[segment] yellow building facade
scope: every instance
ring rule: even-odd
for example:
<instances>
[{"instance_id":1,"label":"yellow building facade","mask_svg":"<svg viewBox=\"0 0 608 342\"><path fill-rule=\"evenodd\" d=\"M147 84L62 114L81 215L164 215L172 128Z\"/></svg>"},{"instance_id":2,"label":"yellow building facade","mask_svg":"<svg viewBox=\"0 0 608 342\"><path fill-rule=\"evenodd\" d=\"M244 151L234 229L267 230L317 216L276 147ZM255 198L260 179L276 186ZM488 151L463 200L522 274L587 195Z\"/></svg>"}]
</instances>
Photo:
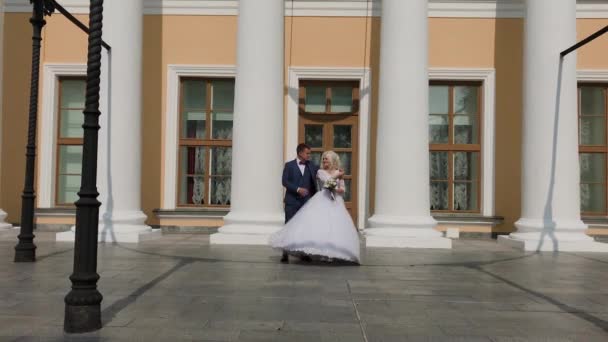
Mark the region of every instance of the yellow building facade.
<instances>
[{"instance_id":1,"label":"yellow building facade","mask_svg":"<svg viewBox=\"0 0 608 342\"><path fill-rule=\"evenodd\" d=\"M462 235L487 236L513 233L522 214L524 152L526 148L524 120L526 41L526 19L538 14L524 1L429 1L427 7L425 41L419 45L405 46L414 55L418 46L426 47L428 86L419 90L428 101L427 131L418 137L428 143L427 194L431 216L437 223L432 229L443 232L453 227ZM233 119L239 114L234 105L235 82L238 90L239 52L239 1L142 1L140 31L127 20L114 19L112 10L105 15L104 28L122 24L107 41L114 49L121 30L142 32L135 44L141 44L141 95L131 101L141 102L138 124L141 145L128 157L140 159L139 177L127 180L139 183L140 210L145 216L144 225L169 230L200 230L224 225L223 217L231 211L231 177L235 167L233 150ZM316 153L330 148L341 152L351 190L347 205L358 228L365 231L378 209L378 180L383 181L378 159L386 150L379 148L379 113L383 89L382 44L398 44L399 37L383 41L388 34L381 32L387 4L381 1L293 1L285 1L282 19L282 65L275 66L283 79L283 110L281 114L282 162L295 158L295 144L307 141ZM79 184L79 113L82 109L87 36L60 14L49 16L43 30L36 181L38 198L36 220L39 229L67 230L74 222L74 201ZM5 1L3 14L0 208L7 212L6 222L19 224L25 162L31 45L28 1ZM608 59L608 36L603 36L576 52L578 112L565 113L579 121L579 182L580 214L588 235L605 235L608 211L606 184ZM577 41L608 25L608 4L601 1L578 1L573 16ZM64 5L82 21L88 22L86 2L73 0ZM404 96L397 110L408 116L410 96ZM264 149L258 150L259 165L242 167L267 167ZM404 22L403 41L405 45L417 31L408 31ZM121 121L120 111L112 110L112 126ZM108 183L122 175L109 172ZM120 74L111 79L112 86L121 82ZM559 32L546 32L547 41ZM132 190L113 187L115 192ZM414 169L419 160L410 160Z\"/></svg>"}]
</instances>

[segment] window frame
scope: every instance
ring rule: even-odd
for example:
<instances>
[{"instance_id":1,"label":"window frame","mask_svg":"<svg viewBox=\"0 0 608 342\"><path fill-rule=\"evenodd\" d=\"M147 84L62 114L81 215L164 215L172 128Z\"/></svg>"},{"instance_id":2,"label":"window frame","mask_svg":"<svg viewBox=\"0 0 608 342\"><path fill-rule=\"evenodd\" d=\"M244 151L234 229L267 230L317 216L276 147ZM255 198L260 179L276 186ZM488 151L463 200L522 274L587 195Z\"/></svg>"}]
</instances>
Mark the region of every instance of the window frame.
<instances>
[{"instance_id":1,"label":"window frame","mask_svg":"<svg viewBox=\"0 0 608 342\"><path fill-rule=\"evenodd\" d=\"M431 209L431 213L443 214L447 213L452 214L481 214L483 210L483 200L482 196L484 183L483 178L483 170L484 158L483 153L484 137L483 133L484 121L484 95L485 97L484 81L480 80L450 80L446 79L436 80L431 79L429 82L429 90L431 86L448 86L448 143L442 144L429 142L429 155L433 152L447 152L448 168L447 172L448 176L448 180L431 180L429 174L429 190L432 182L447 182L448 188L448 210L443 210ZM454 113L454 86L473 86L477 88L477 111L476 115L477 123L477 130L478 144L453 144L454 117L458 115ZM454 154L458 152L476 152L478 155L478 161L476 167L478 176L476 180L477 204L475 209L471 210L454 210L454 184L461 183L475 183L467 181L454 181L453 163ZM428 116L432 115L429 108Z\"/></svg>"},{"instance_id":2,"label":"window frame","mask_svg":"<svg viewBox=\"0 0 608 342\"><path fill-rule=\"evenodd\" d=\"M204 166L205 174L202 176L205 187L205 192L203 195L203 201L209 202L208 193L212 178L231 178L232 175L226 176L211 175L211 150L215 147L228 147L232 148L232 139L212 139L212 127L213 111L227 112L225 110L212 108L212 83L215 81L230 81L235 82L235 77L216 77L194 76L180 76L178 79L178 109L177 160L176 199L175 207L182 208L229 208L231 204L222 205L206 203L198 205L189 203L185 204L181 203L182 192L181 187L182 176L189 177L198 177L194 174L183 174L182 156L181 152L182 148L195 147L201 147L205 148L205 157ZM204 111L205 113L205 138L184 138L182 135L184 122L183 117L184 111L188 109L193 109L200 110L200 108L185 108L183 99L184 91L184 82L193 81L205 81L206 102ZM234 115L234 103L231 113Z\"/></svg>"},{"instance_id":3,"label":"window frame","mask_svg":"<svg viewBox=\"0 0 608 342\"><path fill-rule=\"evenodd\" d=\"M75 206L74 202L63 203L59 201L60 190L59 187L59 179L62 174L60 174L61 155L60 151L62 146L83 146L83 141L84 137L78 138L61 138L61 124L63 119L62 110L80 110L84 111L85 108L71 108L62 106L62 82L68 80L77 80L86 81L86 76L68 75L70 76L58 76L57 81L57 100L56 104L57 118L57 123L55 133L55 156L56 154L54 172L55 170L54 185L54 204L58 207L65 207L70 208ZM84 93L82 97L86 97ZM83 176L80 172L79 176ZM76 175L74 174L66 174L69 175Z\"/></svg>"},{"instance_id":4,"label":"window frame","mask_svg":"<svg viewBox=\"0 0 608 342\"><path fill-rule=\"evenodd\" d=\"M592 217L604 217L608 216L608 82L591 82L578 80L577 85L577 135L579 162L579 174L580 172L580 154L604 154L604 163L605 177L603 185L604 185L605 192L604 196L605 204L603 212L591 212L583 211L582 206L580 209L581 216ZM602 88L604 97L604 112L605 128L604 141L603 145L583 145L581 142L581 118L583 117L582 112L582 87L587 87ZM580 187L584 184L600 184L598 183L587 182L583 183L579 175L579 197L580 195ZM601 117L596 115L587 115L584 117Z\"/></svg>"},{"instance_id":5,"label":"window frame","mask_svg":"<svg viewBox=\"0 0 608 342\"><path fill-rule=\"evenodd\" d=\"M346 79L342 80L302 79L299 81L298 94L298 110L299 114L308 115L337 115L352 116L350 115L358 116L360 109L360 85L358 80L352 80ZM335 112L331 111L331 105L332 87L341 86L352 86L352 111L346 112ZM305 110L306 100L306 86L321 86L325 87L325 112L309 112Z\"/></svg>"}]
</instances>

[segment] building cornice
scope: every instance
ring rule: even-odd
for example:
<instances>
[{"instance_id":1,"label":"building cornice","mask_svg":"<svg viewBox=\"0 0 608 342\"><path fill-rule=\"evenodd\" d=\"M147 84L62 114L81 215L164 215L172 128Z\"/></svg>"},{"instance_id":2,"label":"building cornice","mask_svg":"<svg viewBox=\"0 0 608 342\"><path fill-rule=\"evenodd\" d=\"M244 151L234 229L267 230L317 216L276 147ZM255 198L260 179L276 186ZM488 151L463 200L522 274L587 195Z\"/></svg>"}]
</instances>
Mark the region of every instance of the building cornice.
<instances>
[{"instance_id":1,"label":"building cornice","mask_svg":"<svg viewBox=\"0 0 608 342\"><path fill-rule=\"evenodd\" d=\"M524 0L429 0L429 17L495 18L522 18L524 14ZM346 17L379 16L381 12L381 0L285 0L285 16L339 16ZM232 16L238 14L238 0L144 0L144 13L150 15L213 15L218 16L225 15ZM608 1L602 0L578 0L577 5L577 18L608 18ZM71 12L75 14L81 14L88 13L89 2L85 0L60 0L59 2ZM31 7L28 0L6 0L6 12L19 13L30 13Z\"/></svg>"}]
</instances>

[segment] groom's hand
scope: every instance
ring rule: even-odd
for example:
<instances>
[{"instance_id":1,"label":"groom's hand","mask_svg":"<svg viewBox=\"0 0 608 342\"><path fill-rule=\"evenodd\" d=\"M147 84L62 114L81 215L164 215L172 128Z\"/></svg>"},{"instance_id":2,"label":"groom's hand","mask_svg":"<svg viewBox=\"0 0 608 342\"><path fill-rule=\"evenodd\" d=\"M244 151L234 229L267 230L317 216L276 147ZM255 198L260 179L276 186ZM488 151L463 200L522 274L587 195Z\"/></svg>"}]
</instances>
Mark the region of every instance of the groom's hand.
<instances>
[{"instance_id":1,"label":"groom's hand","mask_svg":"<svg viewBox=\"0 0 608 342\"><path fill-rule=\"evenodd\" d=\"M308 190L303 188L299 188L298 187L297 192L300 196L305 197L307 194L308 196Z\"/></svg>"}]
</instances>

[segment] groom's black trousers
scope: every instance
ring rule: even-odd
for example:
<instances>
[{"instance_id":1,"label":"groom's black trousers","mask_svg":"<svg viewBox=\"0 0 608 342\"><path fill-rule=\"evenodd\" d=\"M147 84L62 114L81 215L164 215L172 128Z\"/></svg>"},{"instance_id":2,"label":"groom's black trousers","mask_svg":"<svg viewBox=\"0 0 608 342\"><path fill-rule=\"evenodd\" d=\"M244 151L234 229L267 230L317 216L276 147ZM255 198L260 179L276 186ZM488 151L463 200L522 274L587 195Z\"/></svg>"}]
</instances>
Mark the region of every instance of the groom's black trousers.
<instances>
[{"instance_id":1,"label":"groom's black trousers","mask_svg":"<svg viewBox=\"0 0 608 342\"><path fill-rule=\"evenodd\" d=\"M285 205L284 212L285 210L285 223L286 223L294 217L295 215L303 205L305 203L297 203L299 204L295 204Z\"/></svg>"}]
</instances>

